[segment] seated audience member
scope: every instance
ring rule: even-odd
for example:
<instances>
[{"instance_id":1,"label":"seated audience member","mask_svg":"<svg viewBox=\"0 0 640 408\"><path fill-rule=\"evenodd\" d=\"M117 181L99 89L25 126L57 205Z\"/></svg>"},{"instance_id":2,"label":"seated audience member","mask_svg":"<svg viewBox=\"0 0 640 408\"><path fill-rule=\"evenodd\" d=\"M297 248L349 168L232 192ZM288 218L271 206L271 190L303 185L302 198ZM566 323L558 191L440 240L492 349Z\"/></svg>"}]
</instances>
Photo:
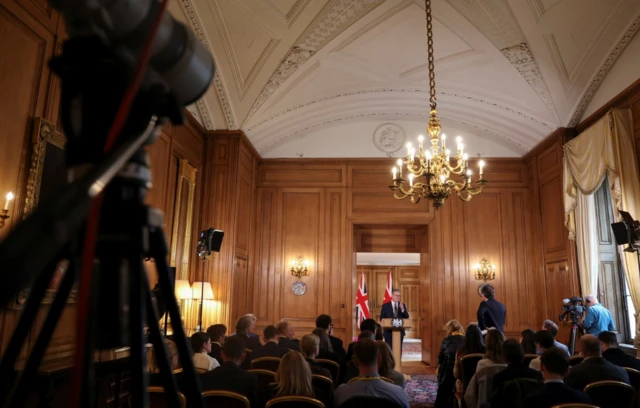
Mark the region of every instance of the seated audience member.
<instances>
[{"instance_id":1,"label":"seated audience member","mask_svg":"<svg viewBox=\"0 0 640 408\"><path fill-rule=\"evenodd\" d=\"M341 366L344 362L334 350L330 341L328 335L326 331L320 328L317 328L313 330L312 334L317 335L320 341L319 353L316 358L329 360L335 362ZM346 356L343 348L343 355Z\"/></svg>"},{"instance_id":2,"label":"seated audience member","mask_svg":"<svg viewBox=\"0 0 640 408\"><path fill-rule=\"evenodd\" d=\"M465 337L462 345L456 353L454 368L453 372L456 379L460 379L460 361L465 355L474 354L485 354L486 349L482 333L477 325L468 325L465 331Z\"/></svg>"},{"instance_id":3,"label":"seated audience member","mask_svg":"<svg viewBox=\"0 0 640 408\"><path fill-rule=\"evenodd\" d=\"M407 396L402 388L396 385L387 382L381 379L378 373L378 368L381 358L376 344L374 340L365 338L358 341L354 347L355 362L359 371L359 376L357 380L350 383L340 385L336 390L334 396L334 406L339 407L350 398L358 396L362 396L377 397L382 399L391 400L395 402L404 408L409 408L409 404Z\"/></svg>"},{"instance_id":4,"label":"seated audience member","mask_svg":"<svg viewBox=\"0 0 640 408\"><path fill-rule=\"evenodd\" d=\"M540 355L542 353L537 350L535 343L535 336L536 332L531 329L525 329L521 333L520 343L522 347L525 354L536 354Z\"/></svg>"},{"instance_id":5,"label":"seated audience member","mask_svg":"<svg viewBox=\"0 0 640 408\"><path fill-rule=\"evenodd\" d=\"M289 351L283 358L275 376L275 383L270 386L271 398L290 396L304 396L318 399L325 404L326 407L330 407L333 396L319 388L314 388L312 384L312 372L309 365L301 354L295 351ZM301 345L304 343L305 335L301 341Z\"/></svg>"},{"instance_id":6,"label":"seated audience member","mask_svg":"<svg viewBox=\"0 0 640 408\"><path fill-rule=\"evenodd\" d=\"M259 341L260 340L260 336L254 332L255 330L257 319L255 315L251 314L246 314L245 317L246 317L250 320L251 324L248 330L248 337Z\"/></svg>"},{"instance_id":7,"label":"seated audience member","mask_svg":"<svg viewBox=\"0 0 640 408\"><path fill-rule=\"evenodd\" d=\"M218 368L201 376L201 382L203 391L214 390L221 390L234 392L242 395L248 398L252 407L258 407L260 402L258 395L259 391L258 378L240 367L245 357L245 351L246 347L243 339L238 336L232 336L225 340L222 352L223 364Z\"/></svg>"},{"instance_id":8,"label":"seated audience member","mask_svg":"<svg viewBox=\"0 0 640 408\"><path fill-rule=\"evenodd\" d=\"M191 345L194 353L193 358L194 364L196 368L204 369L210 371L220 366L217 360L208 355L211 351L211 341L208 335L204 332L196 332L191 337Z\"/></svg>"},{"instance_id":9,"label":"seated audience member","mask_svg":"<svg viewBox=\"0 0 640 408\"><path fill-rule=\"evenodd\" d=\"M383 339L375 342L378 347L380 355L380 363L378 368L378 372L381 377L385 377L393 381L393 383L401 387L404 387L404 376L399 372L395 370L396 362L391 349L387 343Z\"/></svg>"},{"instance_id":10,"label":"seated audience member","mask_svg":"<svg viewBox=\"0 0 640 408\"><path fill-rule=\"evenodd\" d=\"M342 340L338 338L333 336L333 325L331 315L323 314L318 316L316 320L316 327L325 331L330 341L333 352L337 354L342 362L346 356L344 346Z\"/></svg>"},{"instance_id":11,"label":"seated audience member","mask_svg":"<svg viewBox=\"0 0 640 408\"><path fill-rule=\"evenodd\" d=\"M567 346L555 340L556 335L557 336L559 329L556 323L551 320L545 320L542 326L542 330L546 330L550 332L554 338L554 346L560 349L565 351L569 357L571 357Z\"/></svg>"},{"instance_id":12,"label":"seated audience member","mask_svg":"<svg viewBox=\"0 0 640 408\"><path fill-rule=\"evenodd\" d=\"M299 344L299 340L294 337L294 331L292 326L287 320L282 320L278 323L277 327L279 334L279 338L278 342L279 346L286 348L291 350L300 351Z\"/></svg>"},{"instance_id":13,"label":"seated audience member","mask_svg":"<svg viewBox=\"0 0 640 408\"><path fill-rule=\"evenodd\" d=\"M369 331L373 334L373 339L375 339L376 325L377 323L372 319L364 319L360 325L360 329L361 333L365 331ZM353 342L349 344L347 352L346 361L351 361L354 354L354 347L357 342Z\"/></svg>"},{"instance_id":14,"label":"seated audience member","mask_svg":"<svg viewBox=\"0 0 640 408\"><path fill-rule=\"evenodd\" d=\"M485 384L489 390L493 390L492 386L493 376L498 372L506 368L502 355L503 344L505 340L504 334L500 331L496 329L488 329L486 335L486 348L485 357L479 361L476 368L476 372L471 379L464 395L464 400L466 403L467 407L476 407L488 401L482 399L488 399L489 393L481 393L481 384Z\"/></svg>"},{"instance_id":15,"label":"seated audience member","mask_svg":"<svg viewBox=\"0 0 640 408\"><path fill-rule=\"evenodd\" d=\"M209 355L217 360L219 364L223 363L221 355L222 347L227 330L226 326L222 324L216 324L209 327L206 332L209 336L211 340L211 351Z\"/></svg>"},{"instance_id":16,"label":"seated audience member","mask_svg":"<svg viewBox=\"0 0 640 408\"><path fill-rule=\"evenodd\" d=\"M530 368L523 364L525 354L522 345L515 339L508 339L503 344L503 356L508 365L505 369L498 373L493 378L493 390L490 401L491 408L509 407L512 403L503 396L501 387L507 382L514 379L533 379L542 381L542 376L540 372Z\"/></svg>"},{"instance_id":17,"label":"seated audience member","mask_svg":"<svg viewBox=\"0 0 640 408\"><path fill-rule=\"evenodd\" d=\"M239 337L243 339L246 348L252 351L257 349L261 347L261 342L260 344L259 338L253 337L249 337L250 329L251 325L254 324L249 316L244 316L239 318L236 324L236 332L234 337Z\"/></svg>"},{"instance_id":18,"label":"seated audience member","mask_svg":"<svg viewBox=\"0 0 640 408\"><path fill-rule=\"evenodd\" d=\"M168 353L168 356L170 360L171 369L174 370L180 368L179 357L177 346L172 340L166 339L165 338L165 342ZM157 361L156 356L155 350L153 347L148 350L147 355L147 371L151 374L155 374L160 373L160 367Z\"/></svg>"},{"instance_id":19,"label":"seated audience member","mask_svg":"<svg viewBox=\"0 0 640 408\"><path fill-rule=\"evenodd\" d=\"M622 350L618 348L618 341L615 333L607 331L599 333L598 337L603 351L602 356L604 359L620 367L627 367L640 370L640 360L627 354Z\"/></svg>"},{"instance_id":20,"label":"seated audience member","mask_svg":"<svg viewBox=\"0 0 640 408\"><path fill-rule=\"evenodd\" d=\"M557 405L568 403L584 403L589 404L592 402L589 396L583 392L574 389L563 383L563 379L569 371L569 358L565 351L555 347L553 347L543 352L541 356L541 373L544 380L544 384L540 390L528 395L525 400L525 408L550 408Z\"/></svg>"},{"instance_id":21,"label":"seated audience member","mask_svg":"<svg viewBox=\"0 0 640 408\"><path fill-rule=\"evenodd\" d=\"M535 335L535 344L540 353L540 354L549 349L554 347L554 339L552 334L547 330L539 330ZM540 357L537 357L530 362L529 367L536 370L540 371Z\"/></svg>"},{"instance_id":22,"label":"seated audience member","mask_svg":"<svg viewBox=\"0 0 640 408\"><path fill-rule=\"evenodd\" d=\"M343 382L348 382L352 379L357 377L359 372L357 365L355 362L355 354L347 363L344 371L343 378ZM358 341L362 339L367 339L374 340L374 333L368 330L365 330L360 333L358 337ZM353 352L354 348L352 345L358 344L355 342L350 345L350 348Z\"/></svg>"},{"instance_id":23,"label":"seated audience member","mask_svg":"<svg viewBox=\"0 0 640 408\"><path fill-rule=\"evenodd\" d=\"M457 352L462 346L465 332L460 323L454 319L446 323L445 328L448 335L443 339L438 357L438 368L437 372L438 384L438 388L435 405L436 408L452 406L454 391L455 379L453 375L453 370L455 363L455 356Z\"/></svg>"},{"instance_id":24,"label":"seated audience member","mask_svg":"<svg viewBox=\"0 0 640 408\"><path fill-rule=\"evenodd\" d=\"M600 342L597 337L588 334L581 337L580 341L580 345L584 358L583 362L572 367L565 381L567 385L578 390L583 390L588 384L599 381L611 380L616 381L621 381L627 384L631 384L627 373L623 368L617 366L602 358L601 347Z\"/></svg>"},{"instance_id":25,"label":"seated audience member","mask_svg":"<svg viewBox=\"0 0 640 408\"><path fill-rule=\"evenodd\" d=\"M376 322L375 340L378 341L384 340L383 331L381 324Z\"/></svg>"},{"instance_id":26,"label":"seated audience member","mask_svg":"<svg viewBox=\"0 0 640 408\"><path fill-rule=\"evenodd\" d=\"M309 334L302 337L299 344L301 352L310 366L312 374L321 375L333 379L331 374L328 369L324 368L318 363L315 360L319 352L320 340L315 334Z\"/></svg>"},{"instance_id":27,"label":"seated audience member","mask_svg":"<svg viewBox=\"0 0 640 408\"><path fill-rule=\"evenodd\" d=\"M272 325L268 325L263 331L263 340L264 344L260 347L252 351L252 353L246 358L251 361L252 361L258 358L268 357L282 358L290 350L278 345L278 331L276 327ZM245 365L249 367L249 364Z\"/></svg>"}]
</instances>

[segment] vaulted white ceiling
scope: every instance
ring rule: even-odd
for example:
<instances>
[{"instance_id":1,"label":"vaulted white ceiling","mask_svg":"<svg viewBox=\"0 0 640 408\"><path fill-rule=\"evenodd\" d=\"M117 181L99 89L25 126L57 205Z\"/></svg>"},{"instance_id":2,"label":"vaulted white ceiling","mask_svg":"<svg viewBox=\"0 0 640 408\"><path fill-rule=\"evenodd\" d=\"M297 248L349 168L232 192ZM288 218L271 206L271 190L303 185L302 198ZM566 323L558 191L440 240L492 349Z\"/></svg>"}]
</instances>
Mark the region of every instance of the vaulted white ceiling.
<instances>
[{"instance_id":1,"label":"vaulted white ceiling","mask_svg":"<svg viewBox=\"0 0 640 408\"><path fill-rule=\"evenodd\" d=\"M205 97L189 110L209 129L243 129L262 157L368 157L389 155L375 147L373 134L382 124L393 123L412 141L426 126L429 93L424 0L179 0L171 9L176 16L188 22L213 55L217 66L216 80ZM575 126L604 75L640 27L640 0L432 0L438 111L447 135L463 135L470 154L481 153L486 156L522 156L559 126Z\"/></svg>"}]
</instances>

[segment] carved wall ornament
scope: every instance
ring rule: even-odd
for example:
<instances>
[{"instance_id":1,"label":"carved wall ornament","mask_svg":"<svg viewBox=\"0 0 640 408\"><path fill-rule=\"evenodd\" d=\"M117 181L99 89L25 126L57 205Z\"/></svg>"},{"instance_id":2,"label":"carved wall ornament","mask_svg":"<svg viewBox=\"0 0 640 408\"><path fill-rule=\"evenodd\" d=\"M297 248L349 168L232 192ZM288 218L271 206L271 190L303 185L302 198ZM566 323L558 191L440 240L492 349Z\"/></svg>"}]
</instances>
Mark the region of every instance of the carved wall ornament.
<instances>
[{"instance_id":1,"label":"carved wall ornament","mask_svg":"<svg viewBox=\"0 0 640 408\"><path fill-rule=\"evenodd\" d=\"M387 123L378 127L374 132L373 137L373 141L376 147L383 152L388 153L395 153L403 147L406 140L406 134L404 130L401 126L391 123Z\"/></svg>"},{"instance_id":2,"label":"carved wall ornament","mask_svg":"<svg viewBox=\"0 0 640 408\"><path fill-rule=\"evenodd\" d=\"M31 162L27 181L25 199L25 204L23 212L23 218L26 218L37 204L40 197L40 190L47 148L51 145L60 149L64 150L67 141L64 135L56 130L55 125L41 117L34 119L32 142L32 151Z\"/></svg>"}]
</instances>

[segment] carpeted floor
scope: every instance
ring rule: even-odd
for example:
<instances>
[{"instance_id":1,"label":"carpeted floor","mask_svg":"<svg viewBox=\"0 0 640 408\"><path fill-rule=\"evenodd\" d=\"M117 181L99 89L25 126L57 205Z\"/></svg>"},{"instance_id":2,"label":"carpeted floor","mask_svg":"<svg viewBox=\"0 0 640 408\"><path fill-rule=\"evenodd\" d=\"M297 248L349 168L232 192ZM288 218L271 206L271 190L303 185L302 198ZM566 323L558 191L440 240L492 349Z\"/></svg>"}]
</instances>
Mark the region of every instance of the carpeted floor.
<instances>
[{"instance_id":1,"label":"carpeted floor","mask_svg":"<svg viewBox=\"0 0 640 408\"><path fill-rule=\"evenodd\" d=\"M402 361L421 361L421 344L420 340L410 339L405 339L402 350Z\"/></svg>"},{"instance_id":2,"label":"carpeted floor","mask_svg":"<svg viewBox=\"0 0 640 408\"><path fill-rule=\"evenodd\" d=\"M411 408L422 408L433 407L437 392L437 380L435 375L413 375L411 379L405 383L405 388Z\"/></svg>"}]
</instances>

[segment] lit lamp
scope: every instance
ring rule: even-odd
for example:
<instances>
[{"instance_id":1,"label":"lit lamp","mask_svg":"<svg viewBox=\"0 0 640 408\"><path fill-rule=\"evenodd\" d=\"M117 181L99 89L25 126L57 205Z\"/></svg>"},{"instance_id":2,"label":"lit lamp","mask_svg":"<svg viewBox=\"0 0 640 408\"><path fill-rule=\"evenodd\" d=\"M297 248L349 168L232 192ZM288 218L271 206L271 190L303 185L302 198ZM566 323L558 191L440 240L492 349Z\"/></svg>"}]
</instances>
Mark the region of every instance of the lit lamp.
<instances>
[{"instance_id":1,"label":"lit lamp","mask_svg":"<svg viewBox=\"0 0 640 408\"><path fill-rule=\"evenodd\" d=\"M6 200L4 206L4 207L0 213L0 228L2 228L5 224L6 219L10 218L8 215L9 207L10 203L13 199L15 195L11 192L10 192L5 195Z\"/></svg>"},{"instance_id":2,"label":"lit lamp","mask_svg":"<svg viewBox=\"0 0 640 408\"><path fill-rule=\"evenodd\" d=\"M214 298L212 288L210 282L193 282L192 287L191 285L192 298L197 300L198 299L200 300L199 317L198 325L196 329L198 331L202 331L203 300L213 300Z\"/></svg>"},{"instance_id":3,"label":"lit lamp","mask_svg":"<svg viewBox=\"0 0 640 408\"><path fill-rule=\"evenodd\" d=\"M291 274L299 279L303 276L309 276L308 267L309 262L301 257L297 257L296 259L292 261Z\"/></svg>"},{"instance_id":4,"label":"lit lamp","mask_svg":"<svg viewBox=\"0 0 640 408\"><path fill-rule=\"evenodd\" d=\"M482 259L475 267L476 270L475 277L476 280L481 280L485 282L495 279L495 270L494 266L486 259Z\"/></svg>"},{"instance_id":5,"label":"lit lamp","mask_svg":"<svg viewBox=\"0 0 640 408\"><path fill-rule=\"evenodd\" d=\"M192 292L191 287L188 280L175 280L175 286L174 290L175 296L178 302L178 308L181 314L181 320L184 321L184 316L182 316L182 312L181 308L184 300L192 298ZM166 319L165 322L165 336L167 331L166 328Z\"/></svg>"}]
</instances>

